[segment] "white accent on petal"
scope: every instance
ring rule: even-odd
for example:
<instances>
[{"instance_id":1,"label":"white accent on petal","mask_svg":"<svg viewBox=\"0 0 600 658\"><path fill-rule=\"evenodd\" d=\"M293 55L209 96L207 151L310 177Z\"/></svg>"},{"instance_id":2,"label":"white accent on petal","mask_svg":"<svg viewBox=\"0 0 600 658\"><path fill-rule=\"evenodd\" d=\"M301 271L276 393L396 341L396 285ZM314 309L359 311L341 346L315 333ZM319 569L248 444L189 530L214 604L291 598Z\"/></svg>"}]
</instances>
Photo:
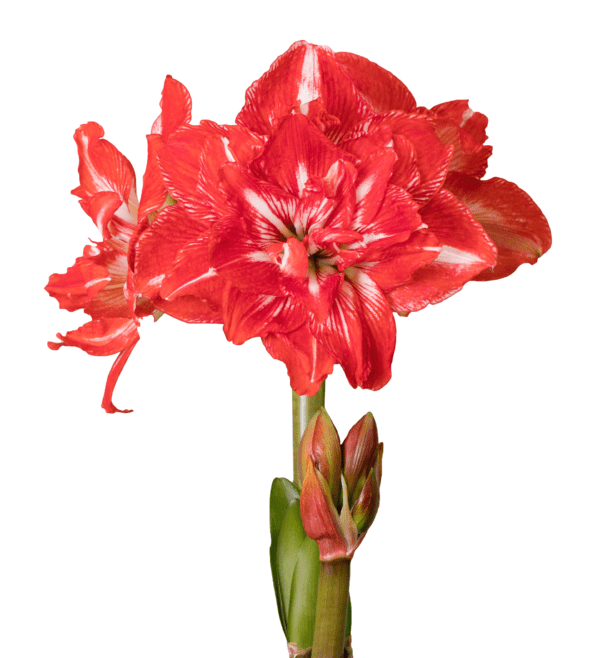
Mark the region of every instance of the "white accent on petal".
<instances>
[{"instance_id":1,"label":"white accent on petal","mask_svg":"<svg viewBox=\"0 0 600 658\"><path fill-rule=\"evenodd\" d=\"M229 148L229 139L223 136L222 135L221 139L223 143L224 149L227 159L231 162L235 162L235 159Z\"/></svg>"},{"instance_id":2,"label":"white accent on petal","mask_svg":"<svg viewBox=\"0 0 600 658\"><path fill-rule=\"evenodd\" d=\"M367 177L361 184L356 187L356 198L357 202L360 202L372 188L378 175L375 173Z\"/></svg>"},{"instance_id":3,"label":"white accent on petal","mask_svg":"<svg viewBox=\"0 0 600 658\"><path fill-rule=\"evenodd\" d=\"M174 290L165 298L167 301L173 298L176 294L181 296L181 292L186 289L193 286L195 284L213 277L217 275L215 267L211 267L208 271L201 275L191 280L186 282Z\"/></svg>"},{"instance_id":4,"label":"white accent on petal","mask_svg":"<svg viewBox=\"0 0 600 658\"><path fill-rule=\"evenodd\" d=\"M319 97L320 79L320 74L317 50L314 46L307 46L302 67L301 78L298 91L298 99L301 105L313 101Z\"/></svg>"},{"instance_id":5,"label":"white accent on petal","mask_svg":"<svg viewBox=\"0 0 600 658\"><path fill-rule=\"evenodd\" d=\"M268 253L263 251L258 251L246 255L239 259L235 259L237 260L233 262L239 261L258 262L272 262L270 257Z\"/></svg>"},{"instance_id":6,"label":"white accent on petal","mask_svg":"<svg viewBox=\"0 0 600 658\"><path fill-rule=\"evenodd\" d=\"M161 284L164 279L166 275L167 274L162 274L155 277L154 277L147 282L147 286L155 286Z\"/></svg>"},{"instance_id":7,"label":"white accent on petal","mask_svg":"<svg viewBox=\"0 0 600 658\"><path fill-rule=\"evenodd\" d=\"M111 282L111 278L109 277L103 277L101 278L93 279L85 282L84 286L86 289L98 283L101 283L105 281Z\"/></svg>"},{"instance_id":8,"label":"white accent on petal","mask_svg":"<svg viewBox=\"0 0 600 658\"><path fill-rule=\"evenodd\" d=\"M296 176L297 181L299 190L299 197L302 198L303 193L306 182L308 178L308 173L304 163L302 162L298 162L298 166Z\"/></svg>"},{"instance_id":9,"label":"white accent on petal","mask_svg":"<svg viewBox=\"0 0 600 658\"><path fill-rule=\"evenodd\" d=\"M450 264L463 265L467 266L476 263L482 262L484 261L475 254L444 245L443 246L435 262L440 262Z\"/></svg>"},{"instance_id":10,"label":"white accent on petal","mask_svg":"<svg viewBox=\"0 0 600 658\"><path fill-rule=\"evenodd\" d=\"M292 232L285 226L284 222L273 213L264 199L248 188L244 193L244 197L248 204L254 208L262 217L268 221L286 237L292 237Z\"/></svg>"}]
</instances>

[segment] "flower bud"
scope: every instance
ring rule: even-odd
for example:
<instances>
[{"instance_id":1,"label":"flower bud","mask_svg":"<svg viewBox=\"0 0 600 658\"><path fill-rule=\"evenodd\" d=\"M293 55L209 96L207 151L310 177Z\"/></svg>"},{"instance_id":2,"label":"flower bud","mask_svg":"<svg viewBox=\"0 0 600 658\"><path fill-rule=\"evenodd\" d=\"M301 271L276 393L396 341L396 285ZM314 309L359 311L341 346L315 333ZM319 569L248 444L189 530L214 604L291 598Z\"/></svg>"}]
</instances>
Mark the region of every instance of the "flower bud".
<instances>
[{"instance_id":1,"label":"flower bud","mask_svg":"<svg viewBox=\"0 0 600 658\"><path fill-rule=\"evenodd\" d=\"M315 540L319 546L320 560L324 562L351 558L374 520L379 506L383 445L378 443L375 422L370 412L351 429L344 443L344 472L334 476L338 472L335 455L342 453L336 450L337 433L328 416L322 411L311 420L303 438L300 450L301 470L304 476L300 497L300 511L304 528L308 536Z\"/></svg>"},{"instance_id":2,"label":"flower bud","mask_svg":"<svg viewBox=\"0 0 600 658\"><path fill-rule=\"evenodd\" d=\"M348 490L349 502L351 509L356 502L368 478L378 459L378 436L376 424L373 415L369 412L352 427L342 445L343 470Z\"/></svg>"},{"instance_id":3,"label":"flower bud","mask_svg":"<svg viewBox=\"0 0 600 658\"><path fill-rule=\"evenodd\" d=\"M298 454L299 468L303 481L307 473L309 462L320 472L327 482L332 499L336 504L339 496L342 459L339 436L335 427L325 409L321 409L309 422L303 435Z\"/></svg>"}]
</instances>

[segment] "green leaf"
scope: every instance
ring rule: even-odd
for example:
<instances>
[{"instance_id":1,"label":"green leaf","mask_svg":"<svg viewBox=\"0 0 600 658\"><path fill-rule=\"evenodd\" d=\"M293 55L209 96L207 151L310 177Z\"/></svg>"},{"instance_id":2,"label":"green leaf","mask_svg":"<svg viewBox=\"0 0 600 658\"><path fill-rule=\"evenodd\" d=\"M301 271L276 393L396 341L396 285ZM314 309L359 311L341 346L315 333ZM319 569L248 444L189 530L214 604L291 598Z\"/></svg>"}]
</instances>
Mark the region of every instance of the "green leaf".
<instances>
[{"instance_id":1,"label":"green leaf","mask_svg":"<svg viewBox=\"0 0 600 658\"><path fill-rule=\"evenodd\" d=\"M275 565L281 598L281 606L286 628L287 624L292 582L298 556L306 537L301 518L299 500L294 500L289 506L280 529L275 558Z\"/></svg>"},{"instance_id":2,"label":"green leaf","mask_svg":"<svg viewBox=\"0 0 600 658\"><path fill-rule=\"evenodd\" d=\"M270 559L273 582L279 616L283 631L287 638L287 625L285 611L283 605L281 587L276 565L277 545L282 524L286 513L290 503L299 498L299 492L296 486L291 482L285 478L275 478L271 487L270 502L270 528L271 536Z\"/></svg>"},{"instance_id":3,"label":"green leaf","mask_svg":"<svg viewBox=\"0 0 600 658\"><path fill-rule=\"evenodd\" d=\"M285 478L275 478L272 484L270 496L270 521L271 543L276 547L281 526L290 503L299 498L300 494L298 489L295 484Z\"/></svg>"},{"instance_id":4,"label":"green leaf","mask_svg":"<svg viewBox=\"0 0 600 658\"><path fill-rule=\"evenodd\" d=\"M299 552L291 587L289 613L287 617L288 641L297 643L301 647L306 649L312 646L316 617L316 611L320 566L319 548L316 542L310 538L306 537Z\"/></svg>"}]
</instances>

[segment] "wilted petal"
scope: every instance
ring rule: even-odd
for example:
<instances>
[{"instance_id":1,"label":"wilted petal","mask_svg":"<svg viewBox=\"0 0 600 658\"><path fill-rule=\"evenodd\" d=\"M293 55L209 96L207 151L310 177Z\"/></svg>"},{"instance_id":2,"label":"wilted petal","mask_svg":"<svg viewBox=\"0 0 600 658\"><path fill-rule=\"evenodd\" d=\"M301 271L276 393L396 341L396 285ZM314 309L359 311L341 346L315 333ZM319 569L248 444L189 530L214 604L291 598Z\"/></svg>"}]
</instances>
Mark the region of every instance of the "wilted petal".
<instances>
[{"instance_id":1,"label":"wilted petal","mask_svg":"<svg viewBox=\"0 0 600 658\"><path fill-rule=\"evenodd\" d=\"M108 376L101 406L108 413L129 413L133 410L123 410L119 409L113 404L112 399L113 392L119 377L126 363L139 339L139 336L130 346L118 355L112 366Z\"/></svg>"}]
</instances>

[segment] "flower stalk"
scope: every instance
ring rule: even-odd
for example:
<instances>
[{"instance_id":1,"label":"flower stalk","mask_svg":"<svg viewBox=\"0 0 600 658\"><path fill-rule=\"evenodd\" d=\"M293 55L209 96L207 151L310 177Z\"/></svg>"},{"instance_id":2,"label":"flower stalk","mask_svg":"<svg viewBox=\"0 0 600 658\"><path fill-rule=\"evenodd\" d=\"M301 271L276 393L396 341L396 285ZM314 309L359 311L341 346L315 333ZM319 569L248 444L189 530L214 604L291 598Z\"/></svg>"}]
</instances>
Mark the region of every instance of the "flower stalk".
<instances>
[{"instance_id":1,"label":"flower stalk","mask_svg":"<svg viewBox=\"0 0 600 658\"><path fill-rule=\"evenodd\" d=\"M346 638L346 626L349 595L350 569L350 559L331 562L321 562L317 603L315 632L314 633L311 658L341 658L344 654L344 646Z\"/></svg>"},{"instance_id":2,"label":"flower stalk","mask_svg":"<svg viewBox=\"0 0 600 658\"><path fill-rule=\"evenodd\" d=\"M308 423L313 416L324 406L325 398L325 381L324 381L315 396L299 395L292 391L293 421L293 470L294 482L298 487L302 487L302 476L299 470L298 459L298 453L302 437Z\"/></svg>"}]
</instances>

